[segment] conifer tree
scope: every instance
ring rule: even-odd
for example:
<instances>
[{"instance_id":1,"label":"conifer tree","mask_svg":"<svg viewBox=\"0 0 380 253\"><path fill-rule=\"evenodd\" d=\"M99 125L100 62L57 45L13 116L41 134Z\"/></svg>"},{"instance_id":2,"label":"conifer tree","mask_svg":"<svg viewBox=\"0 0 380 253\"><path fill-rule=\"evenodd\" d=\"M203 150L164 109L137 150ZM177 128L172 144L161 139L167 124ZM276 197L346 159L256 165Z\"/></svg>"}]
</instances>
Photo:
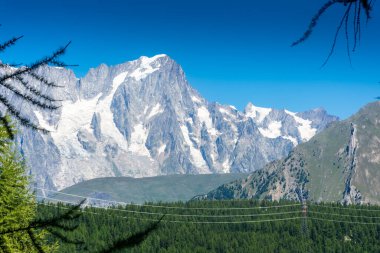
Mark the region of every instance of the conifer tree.
<instances>
[{"instance_id":1,"label":"conifer tree","mask_svg":"<svg viewBox=\"0 0 380 253\"><path fill-rule=\"evenodd\" d=\"M0 120L5 126L9 135L13 138L6 115L8 112L17 122L26 127L41 131L47 133L46 129L41 128L26 115L15 105L14 101L20 101L25 102L29 105L48 110L55 110L59 108L59 103L61 100L55 98L46 91L50 88L60 88L62 86L50 81L45 77L39 74L38 70L47 65L60 67L75 66L73 65L68 65L61 61L60 58L66 51L70 43L70 42L65 45L46 57L41 58L33 63L21 66L17 64L2 62L0 60L0 104L2 105L0 108ZM19 37L14 37L0 44L0 54L16 44L24 36L17 36ZM31 85L30 80L35 80L39 85Z\"/></svg>"},{"instance_id":2,"label":"conifer tree","mask_svg":"<svg viewBox=\"0 0 380 253\"><path fill-rule=\"evenodd\" d=\"M29 191L28 186L29 182L28 178L25 174L25 165L15 149L14 142L8 137L8 131L4 125L0 124L0 253L25 252L40 252L34 244L37 242L42 251L50 251L54 249L55 245L47 245L44 238L45 233L44 230L31 228L27 230L22 230L9 233L1 234L1 232L16 230L21 227L28 227L31 222L36 218L36 202L34 197ZM10 119L6 119L8 123Z\"/></svg>"}]
</instances>

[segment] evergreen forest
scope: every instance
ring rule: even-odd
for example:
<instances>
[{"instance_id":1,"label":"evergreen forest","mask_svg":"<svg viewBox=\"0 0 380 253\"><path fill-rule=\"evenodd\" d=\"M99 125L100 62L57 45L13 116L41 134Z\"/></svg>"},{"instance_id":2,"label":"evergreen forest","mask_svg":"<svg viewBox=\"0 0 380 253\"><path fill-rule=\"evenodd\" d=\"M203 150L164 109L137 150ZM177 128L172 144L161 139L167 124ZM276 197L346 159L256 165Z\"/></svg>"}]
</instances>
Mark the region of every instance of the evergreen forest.
<instances>
[{"instance_id":1,"label":"evergreen forest","mask_svg":"<svg viewBox=\"0 0 380 253\"><path fill-rule=\"evenodd\" d=\"M371 206L344 206L337 204L318 204L310 203L303 205L298 202L276 202L248 200L244 201L195 201L184 203L166 203L124 206L101 208L87 207L82 209L79 220L69 220L64 222L78 222L78 228L68 233L68 237L83 242L79 244L67 244L61 241L58 252L100 252L104 249L113 246L106 243L133 235L159 221L159 226L140 244L134 247L126 248L114 252L160 252L164 253L185 252L276 252L280 253L291 252L380 252L380 208ZM39 215L46 217L59 214L69 207L63 204L41 203L38 209Z\"/></svg>"}]
</instances>

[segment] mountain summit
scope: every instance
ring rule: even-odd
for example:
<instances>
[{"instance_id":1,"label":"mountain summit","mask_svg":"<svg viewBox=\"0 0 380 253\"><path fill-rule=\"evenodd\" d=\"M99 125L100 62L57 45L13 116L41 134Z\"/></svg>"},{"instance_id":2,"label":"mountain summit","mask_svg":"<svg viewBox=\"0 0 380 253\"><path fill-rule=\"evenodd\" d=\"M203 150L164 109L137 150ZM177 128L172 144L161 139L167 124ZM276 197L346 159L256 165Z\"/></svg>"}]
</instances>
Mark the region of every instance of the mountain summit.
<instances>
[{"instance_id":1,"label":"mountain summit","mask_svg":"<svg viewBox=\"0 0 380 253\"><path fill-rule=\"evenodd\" d=\"M103 64L89 71L84 78L77 79L72 71L62 68L46 67L40 70L40 74L57 83L65 85L55 96L64 100L60 109L52 113L30 108L24 109L42 126L51 131L47 136L25 129L19 137L20 148L36 178L37 184L48 188L61 189L82 181L100 177L125 176L140 177L173 174L194 174L240 172L251 172L261 168L269 162L286 156L296 145L309 139L337 119L321 109L300 113L257 107L249 103L244 112L239 112L236 108L209 102L188 84L183 70L176 62L166 55L158 55L150 58L143 56L136 60L111 67Z\"/></svg>"}]
</instances>

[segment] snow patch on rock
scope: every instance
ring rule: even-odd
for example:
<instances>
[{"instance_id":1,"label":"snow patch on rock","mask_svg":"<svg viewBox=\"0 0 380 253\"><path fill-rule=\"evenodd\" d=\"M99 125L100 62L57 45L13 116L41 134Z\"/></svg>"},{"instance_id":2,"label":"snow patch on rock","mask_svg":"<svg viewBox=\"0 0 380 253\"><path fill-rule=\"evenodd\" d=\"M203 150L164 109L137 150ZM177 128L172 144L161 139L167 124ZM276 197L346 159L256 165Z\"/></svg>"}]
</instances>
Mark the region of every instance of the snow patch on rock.
<instances>
[{"instance_id":1,"label":"snow patch on rock","mask_svg":"<svg viewBox=\"0 0 380 253\"><path fill-rule=\"evenodd\" d=\"M269 114L272 110L271 108L266 108L254 106L253 104L249 103L245 111L246 116L252 118L258 122L261 123Z\"/></svg>"},{"instance_id":2,"label":"snow patch on rock","mask_svg":"<svg viewBox=\"0 0 380 253\"><path fill-rule=\"evenodd\" d=\"M161 65L158 63L155 64L155 66L152 66L152 62L153 63L159 58L167 56L163 54L159 55L157 55L153 57L149 58L150 57L143 56L139 58L140 64L139 68L135 69L129 76L133 78L138 81L143 79L147 77L150 73L151 74L156 71L159 70Z\"/></svg>"},{"instance_id":3,"label":"snow patch on rock","mask_svg":"<svg viewBox=\"0 0 380 253\"><path fill-rule=\"evenodd\" d=\"M103 99L98 101L95 111L100 114L101 122L101 130L103 135L109 137L115 141L118 145L118 146L124 150L128 150L127 141L116 126L113 118L113 114L111 110L111 106L112 100L117 89L123 82L127 76L129 72L122 72L113 79L111 92L108 96Z\"/></svg>"},{"instance_id":4,"label":"snow patch on rock","mask_svg":"<svg viewBox=\"0 0 380 253\"><path fill-rule=\"evenodd\" d=\"M197 98L199 97L193 95L192 97L191 95L191 99L193 102L201 104L203 102L199 99L201 98Z\"/></svg>"},{"instance_id":5,"label":"snow patch on rock","mask_svg":"<svg viewBox=\"0 0 380 253\"><path fill-rule=\"evenodd\" d=\"M295 147L296 145L297 147L298 143L297 139L293 137L288 135L289 136L282 136L282 138L289 140L292 142Z\"/></svg>"},{"instance_id":6,"label":"snow patch on rock","mask_svg":"<svg viewBox=\"0 0 380 253\"><path fill-rule=\"evenodd\" d=\"M38 110L34 111L35 116L36 116L38 121L38 125L48 131L51 132L55 131L54 127L49 124L44 118L42 114L38 111L36 111Z\"/></svg>"},{"instance_id":7,"label":"snow patch on rock","mask_svg":"<svg viewBox=\"0 0 380 253\"><path fill-rule=\"evenodd\" d=\"M133 127L133 131L131 135L131 138L129 147L129 151L136 154L150 157L150 155L149 151L145 145L148 134L147 130L141 122Z\"/></svg>"},{"instance_id":8,"label":"snow patch on rock","mask_svg":"<svg viewBox=\"0 0 380 253\"><path fill-rule=\"evenodd\" d=\"M212 136L217 136L218 132L213 126L209 111L208 110L205 106L202 106L198 108L197 113L199 119L201 123L204 123L207 129L208 133Z\"/></svg>"},{"instance_id":9,"label":"snow patch on rock","mask_svg":"<svg viewBox=\"0 0 380 253\"><path fill-rule=\"evenodd\" d=\"M147 115L147 119L149 119L155 116L156 115L161 113L165 111L164 110L161 106L160 103L157 103L151 110L148 116Z\"/></svg>"},{"instance_id":10,"label":"snow patch on rock","mask_svg":"<svg viewBox=\"0 0 380 253\"><path fill-rule=\"evenodd\" d=\"M276 138L280 136L281 136L281 131L282 123L279 121L272 121L268 126L268 128L258 128L260 132L264 137L271 138Z\"/></svg>"},{"instance_id":11,"label":"snow patch on rock","mask_svg":"<svg viewBox=\"0 0 380 253\"><path fill-rule=\"evenodd\" d=\"M60 147L61 153L66 156L69 157L80 155L86 157L88 154L83 148L81 144L78 140L77 135L80 130L86 130L90 133L92 130L90 126L93 114L96 109L97 103L101 95L101 93L95 97L91 99L87 100L77 100L76 102L66 101L63 102L62 105L61 117L56 130L51 132L51 136L53 139L55 144Z\"/></svg>"},{"instance_id":12,"label":"snow patch on rock","mask_svg":"<svg viewBox=\"0 0 380 253\"><path fill-rule=\"evenodd\" d=\"M207 173L208 170L207 169L207 165L200 151L194 147L193 142L190 140L188 128L184 125L181 125L180 128L184 139L186 143L190 150L190 153L191 159L195 166L201 169L203 169L202 171L207 170L205 173Z\"/></svg>"},{"instance_id":13,"label":"snow patch on rock","mask_svg":"<svg viewBox=\"0 0 380 253\"><path fill-rule=\"evenodd\" d=\"M230 171L230 162L228 158L223 162L222 167L222 172L225 173L229 173Z\"/></svg>"},{"instance_id":14,"label":"snow patch on rock","mask_svg":"<svg viewBox=\"0 0 380 253\"><path fill-rule=\"evenodd\" d=\"M317 130L311 126L312 122L309 120L304 119L296 115L296 113L285 110L285 112L293 117L295 121L299 124L298 129L298 130L303 141L307 141L309 140L316 134Z\"/></svg>"},{"instance_id":15,"label":"snow patch on rock","mask_svg":"<svg viewBox=\"0 0 380 253\"><path fill-rule=\"evenodd\" d=\"M166 144L162 144L157 150L158 154L160 154L164 153L164 152L166 148Z\"/></svg>"}]
</instances>

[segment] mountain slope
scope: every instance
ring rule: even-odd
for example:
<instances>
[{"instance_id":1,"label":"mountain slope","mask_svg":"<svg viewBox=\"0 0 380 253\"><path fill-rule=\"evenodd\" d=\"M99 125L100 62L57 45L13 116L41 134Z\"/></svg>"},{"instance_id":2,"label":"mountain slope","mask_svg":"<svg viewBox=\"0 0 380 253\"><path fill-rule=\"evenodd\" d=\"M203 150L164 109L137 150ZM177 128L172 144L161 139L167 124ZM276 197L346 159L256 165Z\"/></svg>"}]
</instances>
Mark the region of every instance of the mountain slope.
<instances>
[{"instance_id":1,"label":"mountain slope","mask_svg":"<svg viewBox=\"0 0 380 253\"><path fill-rule=\"evenodd\" d=\"M247 178L223 185L207 194L205 198L213 199L234 198L267 198L276 200L281 199L300 199L301 193L309 200L318 201L340 201L346 203L380 203L380 102L374 102L361 109L358 113L346 120L334 123L328 128L315 136L308 142L299 145L284 159L273 162L261 170L253 173Z\"/></svg>"},{"instance_id":2,"label":"mountain slope","mask_svg":"<svg viewBox=\"0 0 380 253\"><path fill-rule=\"evenodd\" d=\"M90 70L84 78L77 79L72 71L62 68L43 67L39 71L42 76L66 87L53 95L64 100L60 109L53 113L25 107L24 111L36 122L50 131L49 135L45 135L25 129L19 137L20 148L31 170L31 174L36 175L36 183L45 188L61 189L86 180L101 177L123 176L140 177L174 174L194 174L251 172L261 168L269 162L286 156L296 145L309 139L338 118L329 115L321 108L302 113L256 107L249 103L244 112L240 112L233 107L208 102L195 90L189 85L182 69L176 62L166 55L158 55L150 58L142 56L137 60L110 67L103 64L96 68Z\"/></svg>"}]
</instances>

